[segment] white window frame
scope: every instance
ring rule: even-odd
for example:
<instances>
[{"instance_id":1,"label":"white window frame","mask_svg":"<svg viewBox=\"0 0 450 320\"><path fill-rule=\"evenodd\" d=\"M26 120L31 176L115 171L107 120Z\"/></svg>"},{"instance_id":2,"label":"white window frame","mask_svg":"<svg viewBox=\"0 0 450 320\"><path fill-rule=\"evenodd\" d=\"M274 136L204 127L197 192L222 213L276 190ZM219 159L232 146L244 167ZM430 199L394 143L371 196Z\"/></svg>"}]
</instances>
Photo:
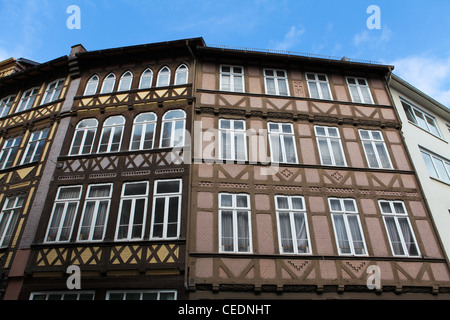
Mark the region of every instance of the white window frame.
<instances>
[{"instance_id":1,"label":"white window frame","mask_svg":"<svg viewBox=\"0 0 450 320\"><path fill-rule=\"evenodd\" d=\"M119 81L118 92L127 91L128 91L132 88L131 87L133 79L133 73L130 71L126 71L121 77Z\"/></svg>"},{"instance_id":2,"label":"white window frame","mask_svg":"<svg viewBox=\"0 0 450 320\"><path fill-rule=\"evenodd\" d=\"M143 300L144 294L150 293L151 294L156 294L157 298L156 300L161 300L161 294L173 294L173 300L177 300L177 291L175 290L108 290L106 296L106 300L111 300L111 295L118 294L123 294L123 299L120 300L128 300L126 299L125 299L127 294L135 294L135 295L139 294L139 299L137 300ZM112 301L116 300L117 299L113 299ZM135 300L133 299L128 299L131 300Z\"/></svg>"},{"instance_id":3,"label":"white window frame","mask_svg":"<svg viewBox=\"0 0 450 320\"><path fill-rule=\"evenodd\" d=\"M245 92L244 69L245 68L241 66L227 65L220 65L220 90L222 91L237 92ZM229 77L229 88L225 88L224 81L224 77ZM241 88L239 91L237 84L237 82L240 77L241 84ZM230 68L230 71L223 71L223 68ZM237 67L241 69L241 73L240 73L236 71Z\"/></svg>"},{"instance_id":4,"label":"white window frame","mask_svg":"<svg viewBox=\"0 0 450 320\"><path fill-rule=\"evenodd\" d=\"M306 72L305 75L307 81L310 98L329 100L333 100L333 98L330 87L328 78L326 74L318 73ZM312 93L313 91L311 88L312 85L316 85L318 97L314 97ZM324 89L323 85L325 85L327 89ZM314 79L310 79L310 76L314 77L312 78ZM326 80L322 80L323 76ZM328 94L328 96L324 95Z\"/></svg>"},{"instance_id":5,"label":"white window frame","mask_svg":"<svg viewBox=\"0 0 450 320\"><path fill-rule=\"evenodd\" d=\"M41 156L48 136L50 130L48 128L42 130L31 133L26 150L25 151L22 158L21 164L31 163L39 160Z\"/></svg>"},{"instance_id":6,"label":"white window frame","mask_svg":"<svg viewBox=\"0 0 450 320\"><path fill-rule=\"evenodd\" d=\"M118 241L133 241L142 240L144 236L148 206L149 185L149 181L137 181L133 182L128 182L123 184L122 188L121 199L120 203L119 210L116 227L115 240ZM141 228L142 228L140 237L133 237L134 226L135 226L136 202L144 199L144 212L141 214L143 215ZM145 184L146 189L145 194L141 194L125 195L126 187L134 184ZM129 215L129 219L127 223L121 225L122 212L124 205L124 201L131 201L130 211ZM127 236L119 238L119 229L126 224L127 230Z\"/></svg>"},{"instance_id":7,"label":"white window frame","mask_svg":"<svg viewBox=\"0 0 450 320\"><path fill-rule=\"evenodd\" d=\"M219 221L218 225L219 227L219 253L238 253L247 254L253 252L252 241L252 232L250 195L243 193L233 193L219 192L219 213L218 217ZM222 216L224 211L231 211L232 217L232 250L224 250L224 246L222 233L222 228L223 220ZM248 226L248 251L239 251L238 218L238 212L240 212L247 215ZM230 195L232 198L232 203L231 207L224 206L222 202L222 195ZM238 196L246 197L248 206L244 207L238 207L236 200Z\"/></svg>"},{"instance_id":8,"label":"white window frame","mask_svg":"<svg viewBox=\"0 0 450 320\"><path fill-rule=\"evenodd\" d=\"M158 73L156 87L163 87L168 86L170 85L171 71L169 67L165 66L163 67L162 67ZM162 83L162 76L167 76L167 83Z\"/></svg>"},{"instance_id":9,"label":"white window frame","mask_svg":"<svg viewBox=\"0 0 450 320\"><path fill-rule=\"evenodd\" d=\"M275 203L278 232L279 249L279 253L286 254L307 255L312 253L311 248L311 242L308 223L307 215L304 198L303 196L291 195L275 195ZM304 229L306 233L307 247L304 252L299 252L299 244L297 236L296 224L295 215L302 215L304 223ZM282 239L281 224L280 218L280 214L287 214L289 218L289 224L291 236L291 239ZM293 248L292 252L285 252L283 245L283 240L287 240L291 242ZM288 208L280 208L277 200L281 198L287 198ZM301 200L302 205L302 209L294 208L293 203L293 199L297 199ZM302 238L301 241L305 241Z\"/></svg>"},{"instance_id":10,"label":"white window frame","mask_svg":"<svg viewBox=\"0 0 450 320\"><path fill-rule=\"evenodd\" d=\"M421 256L419 246L412 227L404 202L400 200L379 200L378 202L383 218L387 234L388 234L389 242L393 256L417 257ZM399 219L405 219L410 233L412 237L412 242L415 246L417 251L417 255L412 255L408 250L404 234L399 222ZM387 218L393 218L395 225L396 232L400 239L400 244L403 254L396 253L393 244L393 240L386 221ZM383 212L382 202L388 203L390 208L390 212ZM404 212L398 212L395 208L394 204L401 204Z\"/></svg>"},{"instance_id":11,"label":"white window frame","mask_svg":"<svg viewBox=\"0 0 450 320\"><path fill-rule=\"evenodd\" d=\"M60 291L48 292L50 291L42 292L32 292L29 299L33 301L36 296L45 296L44 300L94 300L95 296L95 292L93 291L85 291L74 290L70 291ZM84 295L90 295L93 296L89 299L79 299ZM56 296L61 296L61 299L49 299L51 295ZM65 299L63 298L67 296L74 296L77 298L75 299ZM38 299L36 300L40 300L42 299Z\"/></svg>"},{"instance_id":12,"label":"white window frame","mask_svg":"<svg viewBox=\"0 0 450 320\"><path fill-rule=\"evenodd\" d=\"M116 77L114 73L109 73L104 79L102 85L101 91L100 92L101 94L108 93L112 93L114 90L116 79ZM107 88L109 87L110 85L110 88ZM108 87L107 86L105 85L108 85Z\"/></svg>"},{"instance_id":13,"label":"white window frame","mask_svg":"<svg viewBox=\"0 0 450 320\"><path fill-rule=\"evenodd\" d=\"M90 95L95 95L97 92L99 82L99 78L98 75L93 75L88 81L86 85L85 90L83 95L85 96ZM90 91L94 93L89 93Z\"/></svg>"},{"instance_id":14,"label":"white window frame","mask_svg":"<svg viewBox=\"0 0 450 320\"><path fill-rule=\"evenodd\" d=\"M123 116L118 115L109 117L104 121L98 147L97 153L120 152L126 120ZM120 141L112 143L113 141L116 131L120 131ZM116 123L109 124L108 121L114 121L114 118L120 119L124 122L116 124ZM112 149L113 145L118 145L117 150ZM107 143L103 143L103 139L107 139ZM107 129L111 129L108 134L106 131ZM106 150L100 150L105 147L106 145Z\"/></svg>"},{"instance_id":15,"label":"white window frame","mask_svg":"<svg viewBox=\"0 0 450 320\"><path fill-rule=\"evenodd\" d=\"M64 78L55 80L48 84L46 91L42 100L43 102L40 104L46 104L54 101L58 99L59 99L62 89L63 88L65 79Z\"/></svg>"},{"instance_id":16,"label":"white window frame","mask_svg":"<svg viewBox=\"0 0 450 320\"><path fill-rule=\"evenodd\" d=\"M17 196L6 197L0 214L0 248L6 248L11 244L16 227L18 221L22 211L23 206L26 200L26 196L22 194Z\"/></svg>"},{"instance_id":17,"label":"white window frame","mask_svg":"<svg viewBox=\"0 0 450 320\"><path fill-rule=\"evenodd\" d=\"M237 119L219 119L219 158L223 160L240 161L247 161L247 145L246 128L246 124L245 120ZM225 146L223 136L225 134L229 143L230 150L224 150ZM243 145L237 145L236 140L240 135L242 139ZM223 123L227 122L227 120L230 124L230 128L223 128ZM242 123L242 129L236 129L236 123ZM224 156L224 151L230 151L225 154ZM238 155L240 151L242 154ZM243 158L239 157L243 155Z\"/></svg>"},{"instance_id":18,"label":"white window frame","mask_svg":"<svg viewBox=\"0 0 450 320\"><path fill-rule=\"evenodd\" d=\"M0 100L0 118L3 117L7 116L9 113L16 97L16 95L9 95Z\"/></svg>"},{"instance_id":19,"label":"white window frame","mask_svg":"<svg viewBox=\"0 0 450 320\"><path fill-rule=\"evenodd\" d=\"M370 168L383 169L393 169L393 167L389 152L385 142L381 131L377 130L359 129L359 133L364 151L367 163ZM384 166L382 163L377 146L382 146L387 156L387 160L389 161L389 166ZM369 143L373 151L377 165L371 164L369 157L369 152L367 148L365 143ZM363 138L362 132L369 132L369 138ZM378 132L381 139L374 138L374 132Z\"/></svg>"},{"instance_id":20,"label":"white window frame","mask_svg":"<svg viewBox=\"0 0 450 320\"><path fill-rule=\"evenodd\" d=\"M444 158L433 153L420 148L421 154L428 172L431 178L434 178L445 183L450 184L450 161ZM441 169L439 169L438 162L442 163ZM425 156L428 157L429 161L425 160Z\"/></svg>"},{"instance_id":21,"label":"white window frame","mask_svg":"<svg viewBox=\"0 0 450 320\"><path fill-rule=\"evenodd\" d=\"M70 242L72 235L74 226L83 189L82 185L74 185L72 186L63 186L59 187L57 192L47 228L44 240L44 243L65 243ZM63 204L63 209L61 213L61 217L58 224L55 228L57 230L55 240L48 240L49 235L51 226L54 218L56 208L59 204ZM69 230L67 240L61 240L61 234L62 230L67 218L67 211L68 207L73 204L75 205L75 209L71 220L67 221ZM78 196L73 198L59 199L62 189L68 188L79 188Z\"/></svg>"},{"instance_id":22,"label":"white window frame","mask_svg":"<svg viewBox=\"0 0 450 320\"><path fill-rule=\"evenodd\" d=\"M71 144L71 147L68 154L72 156L79 155L91 154L92 152L98 126L98 120L94 118L88 118L80 121L78 123L73 136ZM79 149L77 153L73 153L74 144L76 138L79 133L82 135ZM90 146L89 152L83 152L83 150L86 146L86 140L89 135L89 132L92 137L92 140ZM89 121L87 120L91 120L95 121L96 125L95 126L91 126L85 127L80 128L80 126L83 122L84 121Z\"/></svg>"},{"instance_id":23,"label":"white window frame","mask_svg":"<svg viewBox=\"0 0 450 320\"><path fill-rule=\"evenodd\" d=\"M265 93L268 94L273 95L288 96L290 95L288 78L286 70L280 69L273 69L265 68L264 71L265 89ZM269 87L267 83L267 82L270 79L274 81L274 86L275 92L269 92ZM281 81L285 82L286 88L287 93L281 93L279 83ZM272 71L274 75L267 75L266 72L268 71ZM276 73L283 72L285 76L280 76Z\"/></svg>"},{"instance_id":24,"label":"white window frame","mask_svg":"<svg viewBox=\"0 0 450 320\"><path fill-rule=\"evenodd\" d=\"M152 69L148 68L147 67L142 73L140 77L139 88L140 89L147 89L152 87L153 77L153 73ZM144 81L142 80L145 78L149 78L149 85L148 87L143 85Z\"/></svg>"},{"instance_id":25,"label":"white window frame","mask_svg":"<svg viewBox=\"0 0 450 320\"><path fill-rule=\"evenodd\" d=\"M405 114L409 122L420 128L437 137L441 138L442 136L434 116L422 110L411 103L402 98L401 101ZM435 128L434 132L432 128ZM418 120L421 119L421 121Z\"/></svg>"},{"instance_id":26,"label":"white window frame","mask_svg":"<svg viewBox=\"0 0 450 320\"><path fill-rule=\"evenodd\" d=\"M275 163L293 163L298 164L298 158L297 151L295 134L294 129L292 123L274 122L268 122L268 126L269 144L271 156L271 161ZM289 137L292 139L293 148L294 148L295 161L288 161L286 151L285 138ZM276 138L279 146L279 153L275 152L276 147L272 141L272 138ZM284 132L283 126L288 126L291 128L290 132ZM270 125L274 125L278 126L277 131L273 131ZM280 153L282 158L280 162L280 160Z\"/></svg>"},{"instance_id":27,"label":"white window frame","mask_svg":"<svg viewBox=\"0 0 450 320\"><path fill-rule=\"evenodd\" d=\"M175 109L167 111L163 116L162 121L162 127L160 137L160 143L159 148L165 148L177 146L184 146L185 142L185 134L186 116L186 112L181 109ZM170 132L169 145L164 145L163 147L164 135L166 126L170 126L169 131ZM184 117L172 118L167 119L171 112L175 111L181 111ZM176 139L180 141L175 144L175 139L181 131L182 136L181 139ZM178 123L182 122L182 129L175 129Z\"/></svg>"},{"instance_id":28,"label":"white window frame","mask_svg":"<svg viewBox=\"0 0 450 320\"><path fill-rule=\"evenodd\" d=\"M22 136L16 136L18 137L13 137L5 140L3 144L2 148L0 152L0 170L6 169L10 168L14 166L14 163L18 153L22 139Z\"/></svg>"},{"instance_id":29,"label":"white window frame","mask_svg":"<svg viewBox=\"0 0 450 320\"><path fill-rule=\"evenodd\" d=\"M188 83L189 79L189 69L186 64L182 64L176 69L175 76L175 85L183 85ZM179 79L182 79L180 75L184 75L185 77L184 81Z\"/></svg>"},{"instance_id":30,"label":"white window frame","mask_svg":"<svg viewBox=\"0 0 450 320\"><path fill-rule=\"evenodd\" d=\"M343 148L339 130L337 127L319 126L315 126L316 141L322 165L339 166L347 166L345 154ZM331 163L325 163L324 155L320 145L320 141L325 141L328 152L330 156ZM339 150L342 156L343 163L337 163L338 155L335 155L336 151L333 147L333 142L338 144ZM317 131L321 128L325 130L325 134L321 134ZM336 133L336 135L330 134L332 128Z\"/></svg>"},{"instance_id":31,"label":"white window frame","mask_svg":"<svg viewBox=\"0 0 450 320\"><path fill-rule=\"evenodd\" d=\"M352 102L359 103L374 104L373 98L370 89L370 87L366 78L358 77L346 77L346 80L347 84L352 100ZM363 90L367 90L368 95L369 99L370 100L366 101L367 99L364 97ZM357 91L357 96L355 96L354 91L351 89L353 88ZM351 79L356 83L350 83L349 79ZM365 82L365 84L360 84L361 80Z\"/></svg>"},{"instance_id":32,"label":"white window frame","mask_svg":"<svg viewBox=\"0 0 450 320\"><path fill-rule=\"evenodd\" d=\"M103 241L107 227L112 195L113 191L113 183L105 183L103 184L92 184L88 186L87 191L84 202L84 206L78 230L77 241L80 242L94 242ZM101 202L106 203L106 208L105 215L103 220L103 224L99 226L103 228L101 238L97 239L93 239L95 232L94 232L97 227L97 221L99 217L99 212ZM93 187L109 187L109 194L104 196L91 196L90 193ZM87 210L88 203L93 203L94 205L92 216L85 226L83 225ZM87 239L81 239L82 232L82 228L88 228L89 232Z\"/></svg>"},{"instance_id":33,"label":"white window frame","mask_svg":"<svg viewBox=\"0 0 450 320\"><path fill-rule=\"evenodd\" d=\"M180 235L181 218L182 196L182 179L166 179L164 180L155 180L154 184L153 199L152 217L151 221L150 240L174 239L178 239ZM170 237L167 235L168 227L169 222L168 222L170 198L178 198L177 228L176 235ZM156 211L156 207L157 199L164 199L164 209L162 227L162 237L154 236L155 223ZM171 182L176 180L179 184L178 192L162 193L157 192L159 183Z\"/></svg>"},{"instance_id":34,"label":"white window frame","mask_svg":"<svg viewBox=\"0 0 450 320\"><path fill-rule=\"evenodd\" d=\"M328 202L334 230L336 244L339 254L339 255L362 256L368 256L366 243L359 215L357 205L355 199L351 198L341 198L329 197ZM337 224L336 219L341 216L344 224L345 232L347 239L339 239L337 228ZM361 240L355 240L352 231L349 220L351 218L355 218L358 225L358 229ZM355 241L361 241L363 246L361 249L364 251L361 253L357 253L355 247ZM348 242L350 252L343 252L341 240ZM341 210L333 209L332 205L332 201L338 201L340 206ZM350 210L345 207L345 202L352 202L354 210Z\"/></svg>"},{"instance_id":35,"label":"white window frame","mask_svg":"<svg viewBox=\"0 0 450 320\"><path fill-rule=\"evenodd\" d=\"M153 112L144 112L146 113L141 113L136 116L133 122L133 127L130 144L130 150L149 150L154 148L157 125L157 115ZM143 148L146 141L145 139L147 131L153 126L153 132L151 141L151 146ZM141 121L137 118L152 114L155 120L145 120ZM142 127L141 131L141 135L135 140L136 126L140 126ZM136 143L139 142L139 147L137 148L133 147L133 143Z\"/></svg>"},{"instance_id":36,"label":"white window frame","mask_svg":"<svg viewBox=\"0 0 450 320\"><path fill-rule=\"evenodd\" d=\"M16 113L17 112L19 112L27 110L32 108L36 100L37 95L39 90L39 87L34 87L32 88L27 90L23 93L18 105Z\"/></svg>"}]
</instances>

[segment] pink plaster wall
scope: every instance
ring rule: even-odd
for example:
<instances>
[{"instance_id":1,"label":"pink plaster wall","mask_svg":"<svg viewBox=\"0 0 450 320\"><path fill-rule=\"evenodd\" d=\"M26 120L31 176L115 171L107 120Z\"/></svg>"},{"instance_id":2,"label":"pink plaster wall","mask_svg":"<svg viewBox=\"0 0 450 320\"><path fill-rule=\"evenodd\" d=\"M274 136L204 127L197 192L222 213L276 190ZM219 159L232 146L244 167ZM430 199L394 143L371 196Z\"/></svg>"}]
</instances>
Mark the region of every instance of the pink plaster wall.
<instances>
[{"instance_id":1,"label":"pink plaster wall","mask_svg":"<svg viewBox=\"0 0 450 320\"><path fill-rule=\"evenodd\" d=\"M367 241L371 243L374 256L385 256L389 254L388 248L384 236L384 229L383 231L384 226L380 225L380 220L377 218L365 218L365 222L367 226L368 232L366 236Z\"/></svg>"},{"instance_id":2,"label":"pink plaster wall","mask_svg":"<svg viewBox=\"0 0 450 320\"><path fill-rule=\"evenodd\" d=\"M274 242L273 237L274 237L273 233L272 218L270 214L257 214L256 217L257 240L258 248L258 254L275 254Z\"/></svg>"},{"instance_id":3,"label":"pink plaster wall","mask_svg":"<svg viewBox=\"0 0 450 320\"><path fill-rule=\"evenodd\" d=\"M425 252L422 252L423 255L430 257L438 258L442 258L438 245L433 235L433 232L429 223L427 220L416 220L416 224L419 232L420 238L416 240L421 242Z\"/></svg>"},{"instance_id":4,"label":"pink plaster wall","mask_svg":"<svg viewBox=\"0 0 450 320\"><path fill-rule=\"evenodd\" d=\"M316 157L315 146L316 148L315 143L312 138L300 138L299 141L300 152L300 156L303 160L302 163L307 164L317 164L320 162L319 161Z\"/></svg>"},{"instance_id":5,"label":"pink plaster wall","mask_svg":"<svg viewBox=\"0 0 450 320\"><path fill-rule=\"evenodd\" d=\"M313 216L312 221L314 233L314 240L316 243L317 254L322 255L329 255L333 254L333 250L332 243L334 243L334 238L332 241L329 228L328 221L326 216Z\"/></svg>"},{"instance_id":6,"label":"pink plaster wall","mask_svg":"<svg viewBox=\"0 0 450 320\"><path fill-rule=\"evenodd\" d=\"M200 211L197 212L196 233L196 248L197 252L213 252L213 242L214 244L213 237L213 214L210 212L206 212Z\"/></svg>"}]
</instances>

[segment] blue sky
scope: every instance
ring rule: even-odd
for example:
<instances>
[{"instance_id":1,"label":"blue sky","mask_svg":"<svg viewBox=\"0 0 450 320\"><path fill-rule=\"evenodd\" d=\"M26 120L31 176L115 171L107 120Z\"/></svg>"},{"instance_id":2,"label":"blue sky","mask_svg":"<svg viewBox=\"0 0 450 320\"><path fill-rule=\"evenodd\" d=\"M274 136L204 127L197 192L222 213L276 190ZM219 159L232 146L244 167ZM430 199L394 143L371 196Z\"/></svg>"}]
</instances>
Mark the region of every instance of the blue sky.
<instances>
[{"instance_id":1,"label":"blue sky","mask_svg":"<svg viewBox=\"0 0 450 320\"><path fill-rule=\"evenodd\" d=\"M189 1L173 0L0 0L0 61L9 57L23 57L40 62L44 62L69 54L71 45L81 43L89 50L94 50L203 36L207 45L221 45L265 49L273 49L376 61L395 66L395 73L450 108L450 0L397 0L393 1L377 0L308 0L193 0ZM80 9L81 29L69 29L66 24L71 15L66 9L71 5L77 5ZM369 29L365 22L372 16L366 10L371 4L380 7L380 29Z\"/></svg>"}]
</instances>

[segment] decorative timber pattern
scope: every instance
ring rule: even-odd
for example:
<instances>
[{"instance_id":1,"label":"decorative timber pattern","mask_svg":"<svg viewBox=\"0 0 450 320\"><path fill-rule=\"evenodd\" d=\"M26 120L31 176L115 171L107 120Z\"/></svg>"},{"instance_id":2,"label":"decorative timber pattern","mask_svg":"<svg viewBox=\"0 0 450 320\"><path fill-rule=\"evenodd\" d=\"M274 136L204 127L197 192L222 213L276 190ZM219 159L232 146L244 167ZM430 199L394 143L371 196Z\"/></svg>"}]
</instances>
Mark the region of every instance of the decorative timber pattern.
<instances>
[{"instance_id":1,"label":"decorative timber pattern","mask_svg":"<svg viewBox=\"0 0 450 320\"><path fill-rule=\"evenodd\" d=\"M71 246L61 245L57 246L53 245L51 247L43 246L32 250L28 272L61 271L69 265L78 265L83 270L103 270L105 271L117 269L140 269L144 270L148 268L163 267L173 268L182 264L185 258L180 255L180 251L184 245L173 243L154 243L112 244L100 243L97 245L93 244L87 245L75 245Z\"/></svg>"}]
</instances>

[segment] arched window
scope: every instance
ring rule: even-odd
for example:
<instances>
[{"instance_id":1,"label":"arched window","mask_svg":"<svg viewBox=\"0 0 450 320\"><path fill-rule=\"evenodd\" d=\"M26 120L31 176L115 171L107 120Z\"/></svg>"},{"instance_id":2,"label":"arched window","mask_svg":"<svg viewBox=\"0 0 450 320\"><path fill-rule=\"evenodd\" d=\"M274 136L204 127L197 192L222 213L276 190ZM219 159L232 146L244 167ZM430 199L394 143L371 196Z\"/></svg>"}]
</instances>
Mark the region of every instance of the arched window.
<instances>
[{"instance_id":1,"label":"arched window","mask_svg":"<svg viewBox=\"0 0 450 320\"><path fill-rule=\"evenodd\" d=\"M140 80L139 89L151 88L153 77L153 72L151 69L147 68L142 74Z\"/></svg>"},{"instance_id":2,"label":"arched window","mask_svg":"<svg viewBox=\"0 0 450 320\"><path fill-rule=\"evenodd\" d=\"M130 90L132 82L133 76L133 75L130 71L126 71L122 76L120 80L119 85L118 91L126 91Z\"/></svg>"},{"instance_id":3,"label":"arched window","mask_svg":"<svg viewBox=\"0 0 450 320\"><path fill-rule=\"evenodd\" d=\"M101 91L101 93L110 93L113 91L115 83L116 78L114 74L112 73L111 73L104 79Z\"/></svg>"},{"instance_id":4,"label":"arched window","mask_svg":"<svg viewBox=\"0 0 450 320\"><path fill-rule=\"evenodd\" d=\"M177 68L175 76L175 85L180 85L189 83L188 82L188 76L189 70L186 65L182 64Z\"/></svg>"},{"instance_id":5,"label":"arched window","mask_svg":"<svg viewBox=\"0 0 450 320\"><path fill-rule=\"evenodd\" d=\"M122 139L122 135L125 123L125 118L122 116L113 116L104 121L100 142L98 149L98 153L110 152L114 152L119 151Z\"/></svg>"},{"instance_id":6,"label":"arched window","mask_svg":"<svg viewBox=\"0 0 450 320\"><path fill-rule=\"evenodd\" d=\"M159 71L157 81L157 85L158 87L163 86L168 86L170 83L170 69L166 66Z\"/></svg>"},{"instance_id":7,"label":"arched window","mask_svg":"<svg viewBox=\"0 0 450 320\"><path fill-rule=\"evenodd\" d=\"M186 113L182 110L176 109L178 110L171 110L165 113L163 117L161 138L160 145L163 149L165 147L184 146L185 126Z\"/></svg>"},{"instance_id":8,"label":"arched window","mask_svg":"<svg viewBox=\"0 0 450 320\"><path fill-rule=\"evenodd\" d=\"M43 100L42 104L45 104L56 100L59 99L60 93L61 93L64 82L65 79L59 79L49 83L49 84L46 90Z\"/></svg>"},{"instance_id":9,"label":"arched window","mask_svg":"<svg viewBox=\"0 0 450 320\"><path fill-rule=\"evenodd\" d=\"M95 75L91 77L87 83L85 90L84 95L92 95L96 94L98 86L99 81L99 77L96 75Z\"/></svg>"},{"instance_id":10,"label":"arched window","mask_svg":"<svg viewBox=\"0 0 450 320\"><path fill-rule=\"evenodd\" d=\"M70 151L68 155L78 155L89 154L91 153L94 140L98 124L98 120L91 118L89 119L85 119L79 122L76 128L72 142Z\"/></svg>"},{"instance_id":11,"label":"arched window","mask_svg":"<svg viewBox=\"0 0 450 320\"><path fill-rule=\"evenodd\" d=\"M153 149L154 143L154 139L156 126L156 122L157 116L152 112L138 114L134 120L133 130L131 142L130 146L130 150L140 150Z\"/></svg>"}]
</instances>

